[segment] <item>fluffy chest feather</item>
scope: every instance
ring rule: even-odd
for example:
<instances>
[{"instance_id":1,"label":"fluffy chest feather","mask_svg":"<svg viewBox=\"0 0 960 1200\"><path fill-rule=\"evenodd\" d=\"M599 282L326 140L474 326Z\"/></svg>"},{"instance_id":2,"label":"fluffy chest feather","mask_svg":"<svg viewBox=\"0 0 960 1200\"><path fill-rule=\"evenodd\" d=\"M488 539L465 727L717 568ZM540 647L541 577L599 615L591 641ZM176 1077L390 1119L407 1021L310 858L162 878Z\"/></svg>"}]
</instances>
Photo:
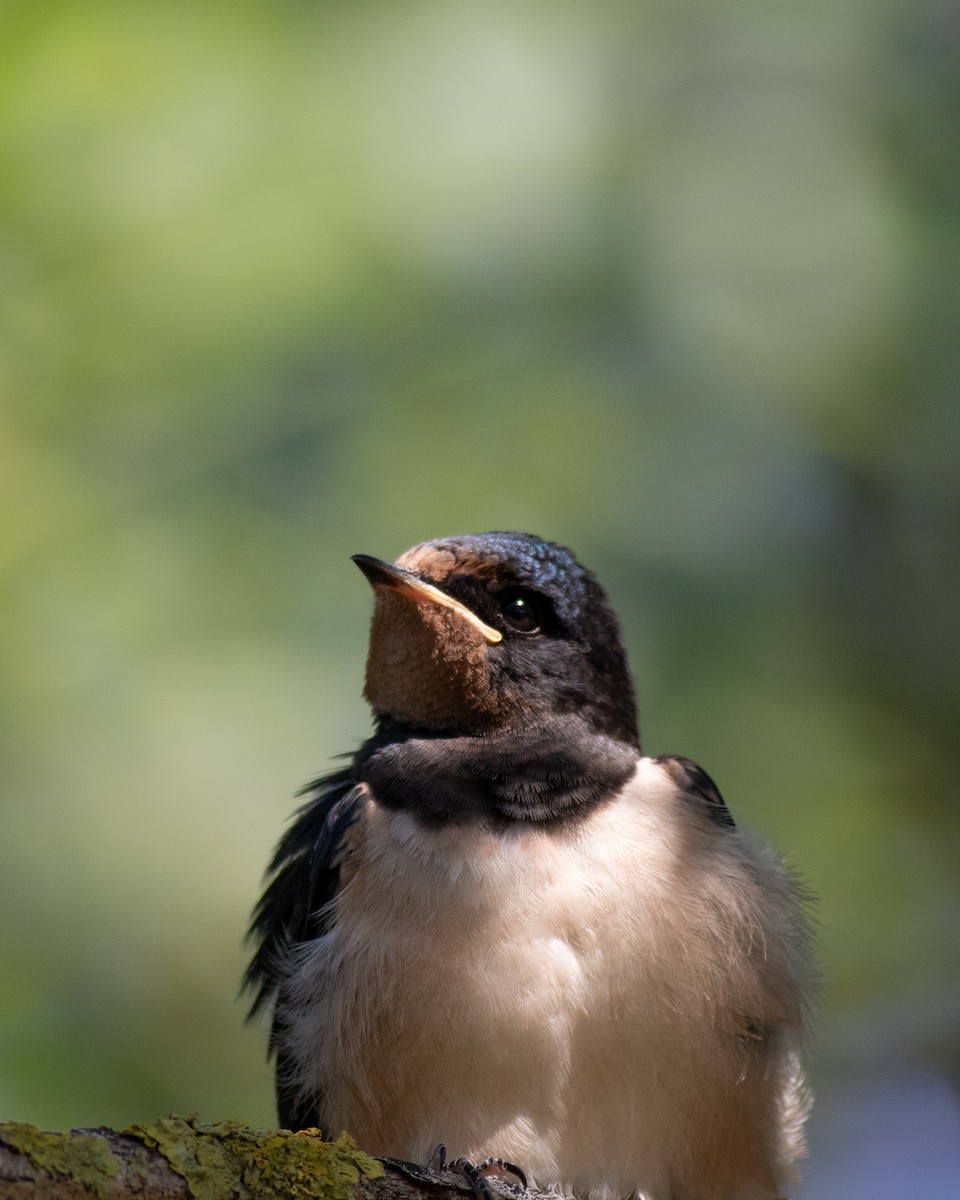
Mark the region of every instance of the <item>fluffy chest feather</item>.
<instances>
[{"instance_id":1,"label":"fluffy chest feather","mask_svg":"<svg viewBox=\"0 0 960 1200\"><path fill-rule=\"evenodd\" d=\"M357 829L330 933L306 947L287 992L288 1043L305 1092L321 1093L333 1134L346 1127L371 1151L423 1161L441 1139L456 1154L499 1154L522 1164L534 1181L596 1196L668 1195L697 1154L691 1140L723 1137L716 1108L736 1109L751 1055L730 1027L742 999L763 1007L748 944L754 935L717 927L725 887L744 892L727 906L750 926L748 879L730 879L730 863L703 881L683 879L681 846L700 832L678 805L674 788L657 765L644 759L622 793L583 821L559 831L522 828L494 832L470 825L427 828L403 812L385 810L371 802Z\"/></svg>"}]
</instances>

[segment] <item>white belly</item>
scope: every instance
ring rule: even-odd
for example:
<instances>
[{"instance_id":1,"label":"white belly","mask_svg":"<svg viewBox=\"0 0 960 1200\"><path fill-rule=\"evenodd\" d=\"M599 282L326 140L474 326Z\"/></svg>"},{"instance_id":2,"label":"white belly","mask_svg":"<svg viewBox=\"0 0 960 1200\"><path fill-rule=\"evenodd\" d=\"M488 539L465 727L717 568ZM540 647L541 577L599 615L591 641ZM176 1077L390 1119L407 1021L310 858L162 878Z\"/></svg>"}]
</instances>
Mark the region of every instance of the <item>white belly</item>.
<instances>
[{"instance_id":1,"label":"white belly","mask_svg":"<svg viewBox=\"0 0 960 1200\"><path fill-rule=\"evenodd\" d=\"M292 1050L302 1065L302 1085L307 1092L322 1088L333 1135L347 1128L368 1151L424 1162L441 1140L452 1155L498 1155L522 1165L534 1183L597 1197L671 1195L691 1156L689 1141L715 1126L717 1106L735 1107L747 1065L741 1043L722 1029L735 991L753 986L736 980L736 960L747 951L717 939L715 905L678 866L679 843L699 833L678 808L675 791L658 766L644 759L622 796L563 832L515 828L495 834L467 826L426 829L407 815L371 805L358 864L338 898L334 931L311 946L292 987Z\"/></svg>"}]
</instances>

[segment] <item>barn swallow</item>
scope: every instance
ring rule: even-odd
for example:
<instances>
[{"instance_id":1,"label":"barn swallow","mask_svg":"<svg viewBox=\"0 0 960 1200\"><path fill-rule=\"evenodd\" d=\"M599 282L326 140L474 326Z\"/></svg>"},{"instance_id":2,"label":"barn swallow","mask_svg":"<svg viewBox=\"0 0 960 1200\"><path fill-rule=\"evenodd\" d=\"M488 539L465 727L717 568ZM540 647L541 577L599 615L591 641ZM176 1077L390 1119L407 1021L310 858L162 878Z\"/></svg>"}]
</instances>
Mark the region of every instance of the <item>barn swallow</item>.
<instances>
[{"instance_id":1,"label":"barn swallow","mask_svg":"<svg viewBox=\"0 0 960 1200\"><path fill-rule=\"evenodd\" d=\"M375 731L344 768L317 780L276 852L251 928L257 948L246 979L257 991L254 1009L271 1004L279 1116L282 1126L348 1130L369 1152L424 1163L439 1141L473 1162L498 1154L524 1166L534 1186L594 1200L773 1200L794 1177L809 1100L798 1057L813 973L802 897L790 874L767 846L737 826L712 779L689 758L641 754L633 683L617 619L599 583L566 549L530 535L500 532L427 541L390 563L360 554L353 559L374 588L374 607L364 693L374 712Z\"/></svg>"}]
</instances>

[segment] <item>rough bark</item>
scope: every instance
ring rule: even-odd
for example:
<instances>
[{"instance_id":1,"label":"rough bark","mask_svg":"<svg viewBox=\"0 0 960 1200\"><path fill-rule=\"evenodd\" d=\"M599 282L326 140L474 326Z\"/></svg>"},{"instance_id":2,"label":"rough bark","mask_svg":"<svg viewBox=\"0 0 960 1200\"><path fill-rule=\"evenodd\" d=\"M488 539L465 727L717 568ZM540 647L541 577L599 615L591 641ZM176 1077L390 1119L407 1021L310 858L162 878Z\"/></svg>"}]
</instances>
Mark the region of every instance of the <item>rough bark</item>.
<instances>
[{"instance_id":1,"label":"rough bark","mask_svg":"<svg viewBox=\"0 0 960 1200\"><path fill-rule=\"evenodd\" d=\"M334 1142L325 1142L318 1131L266 1131L249 1129L231 1121L209 1126L191 1118L170 1118L120 1131L106 1128L50 1133L21 1123L0 1124L0 1200L314 1200L462 1200L473 1193L471 1185L461 1176L365 1156L344 1134ZM493 1199L542 1200L543 1193L521 1190L500 1177L489 1178Z\"/></svg>"}]
</instances>

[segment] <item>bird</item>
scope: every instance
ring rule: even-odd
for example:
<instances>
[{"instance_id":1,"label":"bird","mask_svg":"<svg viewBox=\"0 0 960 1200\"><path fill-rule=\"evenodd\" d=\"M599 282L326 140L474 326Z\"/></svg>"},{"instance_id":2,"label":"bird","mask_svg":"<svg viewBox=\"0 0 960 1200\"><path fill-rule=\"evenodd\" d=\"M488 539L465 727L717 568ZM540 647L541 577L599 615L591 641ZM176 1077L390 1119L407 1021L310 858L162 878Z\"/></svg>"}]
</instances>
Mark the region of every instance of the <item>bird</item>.
<instances>
[{"instance_id":1,"label":"bird","mask_svg":"<svg viewBox=\"0 0 960 1200\"><path fill-rule=\"evenodd\" d=\"M810 1097L801 1061L816 979L806 892L768 843L739 827L709 774L686 756L643 754L638 730L636 692L618 619L600 583L566 548L527 533L499 532L439 538L413 547L393 563L360 554L353 558L375 593L363 693L373 712L374 732L341 768L314 781L272 860L251 925L254 953L244 982L255 991L252 1012L271 1007L278 1115L282 1127L348 1131L370 1153L424 1164L440 1141L464 1163L518 1162L533 1186L591 1200L774 1200L796 1179Z\"/></svg>"}]
</instances>

